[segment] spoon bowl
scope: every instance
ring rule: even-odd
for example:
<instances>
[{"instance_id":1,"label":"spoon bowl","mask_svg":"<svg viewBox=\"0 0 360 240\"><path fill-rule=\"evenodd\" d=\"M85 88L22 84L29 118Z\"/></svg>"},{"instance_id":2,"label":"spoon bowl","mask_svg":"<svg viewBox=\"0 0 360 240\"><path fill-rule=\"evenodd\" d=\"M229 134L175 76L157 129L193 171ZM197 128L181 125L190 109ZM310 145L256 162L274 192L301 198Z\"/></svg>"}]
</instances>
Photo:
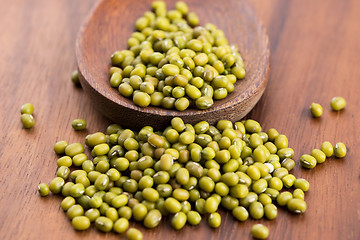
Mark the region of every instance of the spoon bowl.
<instances>
[{"instance_id":1,"label":"spoon bowl","mask_svg":"<svg viewBox=\"0 0 360 240\"><path fill-rule=\"evenodd\" d=\"M264 28L250 4L246 1L233 0L225 1L214 0L200 1L188 1L189 10L197 13L199 17L201 26L208 22L215 24L219 29L223 30L230 43L237 45L245 63L246 77L235 82L235 90L224 99L214 101L214 105L210 108L205 110L193 109L188 109L182 112L175 110L169 110L151 106L144 108L136 106L131 99L121 96L117 89L111 87L109 81L109 70L111 66L110 55L117 50L127 49L127 40L134 30L135 21L151 8L151 0L102 0L96 5L78 34L76 45L76 53L80 82L91 103L103 114L113 121L123 126L138 129L149 124L156 129L161 129L169 125L170 120L174 117L180 117L187 123L194 123L205 120L212 124L221 119L236 121L244 117L255 105L262 95L267 84L269 73L269 40ZM169 10L174 8L175 1L165 1Z\"/></svg>"}]
</instances>

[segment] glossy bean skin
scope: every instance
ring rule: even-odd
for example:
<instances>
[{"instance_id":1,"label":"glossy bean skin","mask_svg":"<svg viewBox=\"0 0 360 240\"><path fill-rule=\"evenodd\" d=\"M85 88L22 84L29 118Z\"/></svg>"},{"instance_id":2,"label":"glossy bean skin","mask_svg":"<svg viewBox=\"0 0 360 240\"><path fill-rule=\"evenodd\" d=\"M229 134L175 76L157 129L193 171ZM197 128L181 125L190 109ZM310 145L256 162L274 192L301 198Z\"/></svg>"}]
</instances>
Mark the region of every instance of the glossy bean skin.
<instances>
[{"instance_id":1,"label":"glossy bean skin","mask_svg":"<svg viewBox=\"0 0 360 240\"><path fill-rule=\"evenodd\" d=\"M28 114L32 115L34 110L34 108L33 104L29 103L26 103L22 105L21 108L21 114Z\"/></svg>"},{"instance_id":2,"label":"glossy bean skin","mask_svg":"<svg viewBox=\"0 0 360 240\"><path fill-rule=\"evenodd\" d=\"M267 239L269 235L269 231L267 227L261 224L256 224L252 226L251 231L252 236L257 239Z\"/></svg>"},{"instance_id":3,"label":"glossy bean skin","mask_svg":"<svg viewBox=\"0 0 360 240\"><path fill-rule=\"evenodd\" d=\"M310 107L312 116L315 118L317 118L321 116L323 112L323 109L321 105L317 103L312 103Z\"/></svg>"},{"instance_id":4,"label":"glossy bean skin","mask_svg":"<svg viewBox=\"0 0 360 240\"><path fill-rule=\"evenodd\" d=\"M127 239L132 240L142 240L143 238L143 234L137 229L133 228L129 228L126 234Z\"/></svg>"},{"instance_id":5,"label":"glossy bean skin","mask_svg":"<svg viewBox=\"0 0 360 240\"><path fill-rule=\"evenodd\" d=\"M334 153L337 158L344 158L346 156L347 150L347 149L344 143L338 142L340 143L336 143L334 147Z\"/></svg>"},{"instance_id":6,"label":"glossy bean skin","mask_svg":"<svg viewBox=\"0 0 360 240\"><path fill-rule=\"evenodd\" d=\"M321 146L320 150L325 153L326 157L331 157L333 155L334 151L333 146L329 141L326 141L322 143Z\"/></svg>"},{"instance_id":7,"label":"glossy bean skin","mask_svg":"<svg viewBox=\"0 0 360 240\"><path fill-rule=\"evenodd\" d=\"M35 124L35 120L33 116L33 115L25 113L23 114L22 114L20 119L22 124L25 129L29 129L33 127Z\"/></svg>"},{"instance_id":8,"label":"glossy bean skin","mask_svg":"<svg viewBox=\"0 0 360 240\"><path fill-rule=\"evenodd\" d=\"M339 111L345 108L346 106L346 100L342 97L335 97L331 100L330 104L333 111Z\"/></svg>"},{"instance_id":9,"label":"glossy bean skin","mask_svg":"<svg viewBox=\"0 0 360 240\"><path fill-rule=\"evenodd\" d=\"M287 207L291 212L298 213L302 213L306 211L307 207L307 205L305 201L301 199L295 198L291 199L287 202Z\"/></svg>"},{"instance_id":10,"label":"glossy bean skin","mask_svg":"<svg viewBox=\"0 0 360 240\"><path fill-rule=\"evenodd\" d=\"M38 186L38 191L40 195L40 196L44 197L48 195L50 191L49 186L45 183L40 183Z\"/></svg>"},{"instance_id":11,"label":"glossy bean skin","mask_svg":"<svg viewBox=\"0 0 360 240\"><path fill-rule=\"evenodd\" d=\"M95 222L95 227L99 230L103 232L110 232L112 230L113 226L113 221L110 219L106 217L100 216L102 217L98 217Z\"/></svg>"},{"instance_id":12,"label":"glossy bean skin","mask_svg":"<svg viewBox=\"0 0 360 240\"><path fill-rule=\"evenodd\" d=\"M84 216L77 216L72 219L72 224L75 230L76 230L80 231L85 230L89 228L91 223L90 224L90 219L88 217Z\"/></svg>"},{"instance_id":13,"label":"glossy bean skin","mask_svg":"<svg viewBox=\"0 0 360 240\"><path fill-rule=\"evenodd\" d=\"M87 122L83 119L74 119L72 122L72 127L75 129L73 130L81 131L79 130L84 130L86 127L87 126Z\"/></svg>"}]
</instances>

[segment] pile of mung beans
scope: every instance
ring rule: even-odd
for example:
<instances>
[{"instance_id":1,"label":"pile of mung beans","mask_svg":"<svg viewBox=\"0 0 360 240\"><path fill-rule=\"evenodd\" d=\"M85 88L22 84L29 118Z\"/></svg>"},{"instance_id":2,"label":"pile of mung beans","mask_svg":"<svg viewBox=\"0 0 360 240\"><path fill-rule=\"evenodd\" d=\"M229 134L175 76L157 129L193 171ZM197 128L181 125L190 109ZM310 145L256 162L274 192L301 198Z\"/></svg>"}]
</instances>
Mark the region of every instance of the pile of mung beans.
<instances>
[{"instance_id":1,"label":"pile of mung beans","mask_svg":"<svg viewBox=\"0 0 360 240\"><path fill-rule=\"evenodd\" d=\"M58 156L56 177L49 183L40 183L38 187L39 194L44 197L50 193L63 195L61 207L71 221L74 228L79 231L89 229L92 223L99 231L125 233L129 240L143 240L142 232L134 228L129 228L129 220L140 222L147 228L156 228L165 216L171 218L170 225L178 231L187 224L196 226L205 218L210 227L217 228L221 226L221 215L217 212L221 208L230 211L236 220L245 221L249 218L274 220L277 216L277 206L283 207L294 213L306 212L305 192L309 190L309 182L290 173L295 166L293 149L289 147L287 137L271 127L266 133L257 121L249 119L233 123L227 120L220 120L215 126L203 121L193 125L184 123L181 118L175 117L164 131L154 131L151 126L144 127L138 132L113 124L107 127L106 133L98 132L86 136L85 143L91 152L91 157L86 156L84 144L59 141L53 147ZM128 40L129 50L116 51L111 58L110 85L118 90L122 96L131 97L135 105L143 107L154 106L183 111L190 107L206 109L213 105L213 100L223 99L232 92L236 81L245 77L244 62L236 47L230 46L223 32L210 23L201 28L197 15L189 11L185 2L177 2L174 10L167 11L165 2L157 1L152 4L154 12L147 12L135 22L136 30ZM334 147L327 140L321 147L301 156L300 163L304 168L313 168L333 155L339 158L346 156L346 146L338 142ZM25 128L31 128L34 124L32 103L21 107L21 120ZM258 239L266 239L269 234L268 228L261 224L254 224L251 229L252 236ZM331 100L331 108L338 112L346 106L345 99L338 97ZM313 117L321 117L323 110L320 104L313 103L310 108ZM71 126L76 130L85 130L86 120L75 119ZM72 73L72 82L79 87L78 71Z\"/></svg>"},{"instance_id":2,"label":"pile of mung beans","mask_svg":"<svg viewBox=\"0 0 360 240\"><path fill-rule=\"evenodd\" d=\"M226 120L219 120L216 125L209 125L205 120L193 125L184 123L181 118L176 117L171 120L171 124L163 131L155 131L149 126L144 127L138 132L123 128L116 124L108 126L105 133L97 132L87 136L84 141L91 153L91 157L86 156L83 144L79 143L69 144L65 141L59 141L54 146L55 153L59 155L57 162L58 169L55 177L49 184L41 183L38 188L40 196L47 196L50 190L53 194L61 194L64 198L61 205L76 230L88 229L92 222L99 231L123 233L127 231L130 219L141 223L148 228L153 228L159 225L163 216L171 217L171 226L177 230L182 229L186 224L198 225L204 217L211 228L218 228L221 224L221 217L218 211L220 207L231 212L236 220L245 221L250 217L254 219L266 218L273 221L277 216L277 206L284 207L295 213L304 213L307 207L304 197L309 188L309 182L304 179L296 178L291 172L295 165L293 158L295 152L288 145L288 138L273 128L265 132L257 121L249 119L233 123ZM143 239L140 231L132 229L127 232L128 239ZM255 226L253 234L269 233L265 226Z\"/></svg>"},{"instance_id":3,"label":"pile of mung beans","mask_svg":"<svg viewBox=\"0 0 360 240\"><path fill-rule=\"evenodd\" d=\"M198 26L199 20L195 12L189 12L187 5L183 1L176 2L175 9L167 11L164 1L156 1L152 4L153 12L148 11L135 22L136 30L127 41L129 49L115 52L111 57L112 66L110 70L110 85L118 90L122 96L132 98L133 103L141 107L154 106L183 111L189 107L195 107L199 109L207 109L211 107L215 100L224 99L230 93L234 91L234 85L237 80L245 78L244 62L236 46L229 44L224 32L211 23L203 26Z\"/></svg>"}]
</instances>

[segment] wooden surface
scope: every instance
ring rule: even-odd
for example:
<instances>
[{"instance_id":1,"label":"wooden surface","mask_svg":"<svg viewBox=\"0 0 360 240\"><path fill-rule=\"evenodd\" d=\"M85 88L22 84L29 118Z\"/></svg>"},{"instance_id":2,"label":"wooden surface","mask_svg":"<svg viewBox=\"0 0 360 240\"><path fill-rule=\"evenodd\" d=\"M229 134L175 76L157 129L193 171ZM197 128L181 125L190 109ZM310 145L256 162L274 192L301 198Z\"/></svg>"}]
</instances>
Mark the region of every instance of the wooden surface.
<instances>
[{"instance_id":1,"label":"wooden surface","mask_svg":"<svg viewBox=\"0 0 360 240\"><path fill-rule=\"evenodd\" d=\"M144 108L136 106L131 99L121 96L116 88L112 88L109 83L110 56L116 50L122 50L127 48L127 40L134 30L134 24L137 18L141 17L151 4L151 0L146 1L140 0L136 1L132 0L106 0L99 3L82 28L77 40L76 48L78 67L84 91L93 101L97 109L111 120L119 123L123 126L139 129L147 125L151 125L156 129L163 129L167 127L170 120L174 117L181 117L184 121L194 124L204 119L209 119L209 123L213 124L222 119L234 121L245 116L257 104L265 89L269 74L269 41L264 29L252 7L248 2L234 0L223 2L216 0L207 0L207 9L203 9L196 0L189 3L189 8L198 13L201 24L211 22L224 31L230 43L238 46L245 63L246 77L235 84L234 91L224 99L214 101L214 105L205 111L190 107L185 111L170 110L151 106ZM175 4L172 0L167 3L168 8L173 9ZM234 23L229 24L235 15L239 16ZM130 7L134 4L139 4L138 8ZM225 8L229 12L224 16Z\"/></svg>"},{"instance_id":2,"label":"wooden surface","mask_svg":"<svg viewBox=\"0 0 360 240\"><path fill-rule=\"evenodd\" d=\"M143 230L146 239L250 239L250 227L257 222L265 223L270 229L270 239L360 239L360 165L358 148L360 132L359 94L360 86L359 76L360 48L360 2L356 0L342 1L331 0L325 1L251 0L269 34L271 50L271 69L268 87L260 101L249 115L263 124L264 129L274 127L288 136L290 145L295 151L296 166L293 173L298 177L308 178L312 188L306 195L308 209L304 215L292 215L280 207L277 219L273 221L263 220L259 221L249 220L244 223L237 222L227 213L223 213L222 226L215 230L209 229L204 221L199 227L186 226L184 230L178 232L171 229L167 221L154 230ZM49 182L55 175L57 158L52 149L56 141L65 139L71 142L82 141L88 133L105 129L110 121L100 115L89 102L82 89L73 87L70 78L71 71L76 68L75 51L75 38L81 24L96 1L48 0L2 0L0 10L0 87L1 104L0 121L1 125L0 162L0 239L119 239L119 235L98 233L94 228L84 232L77 232L72 229L70 222L59 206L61 198L52 196L43 199L37 194L36 185L42 181ZM320 145L323 140L344 142L348 147L348 155L343 159L330 159L310 171L299 168L298 160L301 155ZM23 129L20 120L20 106L26 102L33 102L35 109L36 126L30 130ZM348 104L345 110L337 113L330 111L329 102L332 97L338 95L346 97ZM308 107L313 101L323 104L325 114L319 119L312 119ZM74 132L71 127L71 121L79 116L88 120L87 132Z\"/></svg>"}]
</instances>

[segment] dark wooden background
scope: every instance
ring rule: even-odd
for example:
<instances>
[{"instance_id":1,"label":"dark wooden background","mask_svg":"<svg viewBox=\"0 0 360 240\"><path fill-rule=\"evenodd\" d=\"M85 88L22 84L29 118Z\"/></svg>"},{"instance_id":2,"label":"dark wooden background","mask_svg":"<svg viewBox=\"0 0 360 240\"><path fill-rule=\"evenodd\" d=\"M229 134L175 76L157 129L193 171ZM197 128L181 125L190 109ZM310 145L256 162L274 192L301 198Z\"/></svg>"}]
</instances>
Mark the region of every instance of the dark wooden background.
<instances>
[{"instance_id":1,"label":"dark wooden background","mask_svg":"<svg viewBox=\"0 0 360 240\"><path fill-rule=\"evenodd\" d=\"M280 208L276 220L247 221L243 223L236 222L229 213L222 212L222 226L215 230L209 228L204 220L199 227L186 226L182 231L173 231L167 222L152 230L142 230L146 239L250 239L250 228L254 223L261 222L270 228L270 239L360 239L360 166L358 146L360 141L360 115L359 111L360 71L360 2L356 0L341 1L331 0L323 1L251 0L269 34L271 49L271 67L269 83L264 95L249 116L259 121L265 129L274 127L288 136L290 145L295 151L296 166L294 170L295 175L309 180L311 187L305 198L309 206L305 214L293 215ZM56 156L52 150L54 142L65 139L69 142L82 141L89 132L103 131L110 122L95 110L80 88L75 88L70 80L71 71L76 68L75 41L79 28L96 1L52 0L0 0L0 7L0 125L0 239L119 239L118 234L101 234L93 228L84 232L76 232L60 207L61 198L52 196L40 198L36 190L38 183L51 181L56 170ZM343 159L331 158L311 171L300 168L298 160L301 155L319 147L324 140L334 143L342 140L348 147L348 155ZM30 130L23 129L20 120L20 106L26 102L33 102L35 109L36 126ZM331 98L338 95L345 97L349 104L343 112L331 112L329 104ZM80 117L88 120L88 130L84 132L73 132L70 121ZM325 114L319 119L312 119L308 107L314 101L323 105Z\"/></svg>"}]
</instances>

